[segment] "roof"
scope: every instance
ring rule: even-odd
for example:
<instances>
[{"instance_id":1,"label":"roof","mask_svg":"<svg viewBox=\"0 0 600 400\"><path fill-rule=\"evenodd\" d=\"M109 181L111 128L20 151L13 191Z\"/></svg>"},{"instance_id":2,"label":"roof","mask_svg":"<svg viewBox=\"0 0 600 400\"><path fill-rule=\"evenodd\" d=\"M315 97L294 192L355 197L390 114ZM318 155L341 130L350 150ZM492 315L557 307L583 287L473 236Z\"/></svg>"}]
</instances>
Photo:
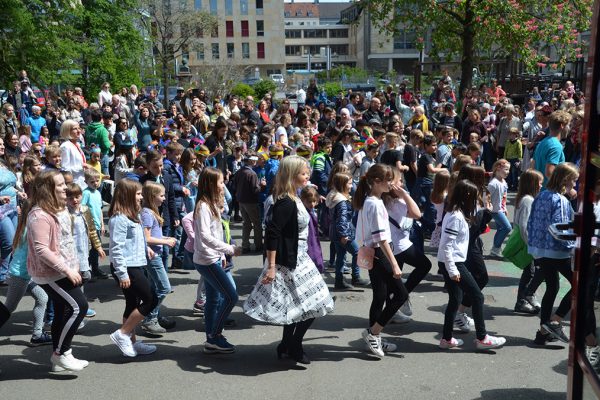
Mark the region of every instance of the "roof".
<instances>
[{"instance_id":1,"label":"roof","mask_svg":"<svg viewBox=\"0 0 600 400\"><path fill-rule=\"evenodd\" d=\"M312 3L286 3L284 6L284 11L287 18L305 18L310 17L319 18L319 5ZM289 17L287 16L289 12ZM311 14L309 17L309 12Z\"/></svg>"},{"instance_id":2,"label":"roof","mask_svg":"<svg viewBox=\"0 0 600 400\"><path fill-rule=\"evenodd\" d=\"M339 19L341 11L348 7L348 2L344 3L322 3L318 4L319 11L320 15L320 18L325 19Z\"/></svg>"}]
</instances>

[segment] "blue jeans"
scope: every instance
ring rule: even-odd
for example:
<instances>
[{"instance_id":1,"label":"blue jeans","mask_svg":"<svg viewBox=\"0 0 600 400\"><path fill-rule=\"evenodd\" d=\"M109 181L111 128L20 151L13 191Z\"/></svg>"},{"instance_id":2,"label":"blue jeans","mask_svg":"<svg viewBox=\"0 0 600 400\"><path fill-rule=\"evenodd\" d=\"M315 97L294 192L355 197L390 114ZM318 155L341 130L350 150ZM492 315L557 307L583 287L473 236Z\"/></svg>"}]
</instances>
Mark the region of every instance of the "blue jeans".
<instances>
[{"instance_id":1,"label":"blue jeans","mask_svg":"<svg viewBox=\"0 0 600 400\"><path fill-rule=\"evenodd\" d=\"M159 254L157 254L153 259L149 260L145 267L146 275L150 278L152 290L156 295L158 299L158 304L147 316L144 321L147 322L157 318L159 313L159 309L164 299L171 291L171 287L167 273L162 260Z\"/></svg>"},{"instance_id":2,"label":"blue jeans","mask_svg":"<svg viewBox=\"0 0 600 400\"><path fill-rule=\"evenodd\" d=\"M359 268L357 265L358 243L354 240L348 241L344 246L339 240L335 240L334 242L336 253L335 272L335 276L336 282L340 281L344 278L342 272L346 251L352 256L352 277L357 279L360 275Z\"/></svg>"},{"instance_id":3,"label":"blue jeans","mask_svg":"<svg viewBox=\"0 0 600 400\"><path fill-rule=\"evenodd\" d=\"M100 161L101 166L101 170L102 174L107 175L109 174L109 156L110 155L107 154L103 155Z\"/></svg>"},{"instance_id":4,"label":"blue jeans","mask_svg":"<svg viewBox=\"0 0 600 400\"><path fill-rule=\"evenodd\" d=\"M493 240L493 246L496 248L500 248L504 240L511 231L512 227L505 213L501 212L496 213L492 213L492 215L496 225L496 233Z\"/></svg>"},{"instance_id":5,"label":"blue jeans","mask_svg":"<svg viewBox=\"0 0 600 400\"><path fill-rule=\"evenodd\" d=\"M204 277L206 290L205 315L205 330L208 339L222 333L225 322L232 310L238 300L238 296L234 282L230 272L223 269L220 261L215 263L207 265L202 265L194 263L196 270Z\"/></svg>"},{"instance_id":6,"label":"blue jeans","mask_svg":"<svg viewBox=\"0 0 600 400\"><path fill-rule=\"evenodd\" d=\"M421 203L423 210L423 215L421 220L424 230L430 233L435 229L435 222L437 214L435 207L431 201L430 198L431 193L433 184L431 180L427 178L418 178L418 183L420 190L420 197Z\"/></svg>"},{"instance_id":7,"label":"blue jeans","mask_svg":"<svg viewBox=\"0 0 600 400\"><path fill-rule=\"evenodd\" d=\"M0 221L0 255L1 259L0 270L0 281L6 280L9 266L10 256L12 252L12 245L15 234L18 216L16 209L6 214Z\"/></svg>"}]
</instances>

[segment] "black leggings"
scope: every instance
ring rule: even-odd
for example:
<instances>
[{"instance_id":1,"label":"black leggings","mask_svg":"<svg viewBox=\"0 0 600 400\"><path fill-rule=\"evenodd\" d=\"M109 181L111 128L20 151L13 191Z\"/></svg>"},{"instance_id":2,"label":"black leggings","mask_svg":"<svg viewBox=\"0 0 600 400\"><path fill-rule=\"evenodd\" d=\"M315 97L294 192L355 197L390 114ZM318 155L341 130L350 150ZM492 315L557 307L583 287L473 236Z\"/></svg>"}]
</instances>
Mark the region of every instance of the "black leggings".
<instances>
[{"instance_id":1,"label":"black leggings","mask_svg":"<svg viewBox=\"0 0 600 400\"><path fill-rule=\"evenodd\" d=\"M158 299L151 287L151 285L148 279L145 275L142 267L130 267L126 269L129 276L130 284L129 288L125 289L122 289L126 303L123 318L127 319L132 312L136 309L145 317L158 305ZM111 264L111 271L115 280L119 283L120 282L114 273L114 269Z\"/></svg>"},{"instance_id":2,"label":"black leggings","mask_svg":"<svg viewBox=\"0 0 600 400\"><path fill-rule=\"evenodd\" d=\"M373 294L373 297L369 313L369 326L373 326L374 322L384 327L408 298L408 292L401 279L394 279L392 272L392 267L388 259L380 248L376 248L375 253L374 266L369 272Z\"/></svg>"},{"instance_id":3,"label":"black leggings","mask_svg":"<svg viewBox=\"0 0 600 400\"><path fill-rule=\"evenodd\" d=\"M523 270L519 283L517 298L517 300L525 299L526 297L533 296L543 281L543 276L538 264L538 260L534 260L527 266Z\"/></svg>"},{"instance_id":4,"label":"black leggings","mask_svg":"<svg viewBox=\"0 0 600 400\"><path fill-rule=\"evenodd\" d=\"M425 254L417 249L413 244L409 248L395 256L397 262L401 270L402 270L405 263L414 267L414 271L412 271L404 285L408 293L411 293L414 289L425 277L429 272L432 266L431 262Z\"/></svg>"},{"instance_id":5,"label":"black leggings","mask_svg":"<svg viewBox=\"0 0 600 400\"><path fill-rule=\"evenodd\" d=\"M302 356L303 352L302 345L303 338L307 331L315 320L315 318L310 318L310 319L288 325L284 325L283 329L283 333L282 342L283 346L291 355Z\"/></svg>"},{"instance_id":6,"label":"black leggings","mask_svg":"<svg viewBox=\"0 0 600 400\"><path fill-rule=\"evenodd\" d=\"M7 322L11 314L10 312L2 302L0 302L0 328Z\"/></svg>"},{"instance_id":7,"label":"black leggings","mask_svg":"<svg viewBox=\"0 0 600 400\"><path fill-rule=\"evenodd\" d=\"M540 258L539 261L540 268L546 284L546 291L542 299L540 317L541 323L548 323L551 318L553 306L560 287L559 280L559 273L565 277L572 284L571 258L560 259L544 258ZM562 299L555 313L559 317L564 318L571 308L571 290L569 290Z\"/></svg>"},{"instance_id":8,"label":"black leggings","mask_svg":"<svg viewBox=\"0 0 600 400\"><path fill-rule=\"evenodd\" d=\"M489 281L489 278L486 265L482 253L476 252L470 252L467 257L467 260L465 261L465 265L467 269L471 274L480 290L486 287ZM463 299L461 305L468 308L472 306L473 300L470 293L463 293Z\"/></svg>"},{"instance_id":9,"label":"black leggings","mask_svg":"<svg viewBox=\"0 0 600 400\"><path fill-rule=\"evenodd\" d=\"M88 309L88 302L80 286L74 286L69 279L64 278L57 281L40 285L46 292L50 298L54 303L54 319L51 328L53 346L53 350L59 354L63 354L71 348L72 339L86 314Z\"/></svg>"}]
</instances>

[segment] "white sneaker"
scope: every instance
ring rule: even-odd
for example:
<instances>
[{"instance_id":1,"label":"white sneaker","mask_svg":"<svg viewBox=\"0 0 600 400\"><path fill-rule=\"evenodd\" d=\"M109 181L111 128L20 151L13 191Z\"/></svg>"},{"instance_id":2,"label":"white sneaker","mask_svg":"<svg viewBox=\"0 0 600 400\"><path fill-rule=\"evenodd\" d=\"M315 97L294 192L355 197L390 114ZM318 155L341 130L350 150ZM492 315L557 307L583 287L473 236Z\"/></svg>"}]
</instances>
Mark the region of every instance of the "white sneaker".
<instances>
[{"instance_id":1,"label":"white sneaker","mask_svg":"<svg viewBox=\"0 0 600 400\"><path fill-rule=\"evenodd\" d=\"M412 321L412 319L401 311L399 309L390 321L391 323L400 324L408 323L408 322Z\"/></svg>"},{"instance_id":2,"label":"white sneaker","mask_svg":"<svg viewBox=\"0 0 600 400\"><path fill-rule=\"evenodd\" d=\"M530 296L526 296L525 299L534 307L539 310L540 308L541 310L541 305L537 298L534 293L534 295Z\"/></svg>"},{"instance_id":3,"label":"white sneaker","mask_svg":"<svg viewBox=\"0 0 600 400\"><path fill-rule=\"evenodd\" d=\"M366 329L362 332L362 336L366 343L370 351L379 358L383 358L385 356L384 352L382 348L381 341L379 335L374 335L370 333L369 329Z\"/></svg>"},{"instance_id":4,"label":"white sneaker","mask_svg":"<svg viewBox=\"0 0 600 400\"><path fill-rule=\"evenodd\" d=\"M141 341L135 341L137 342L133 343L133 348L137 354L138 355L148 355L153 353L157 350L156 346L151 344L147 344Z\"/></svg>"},{"instance_id":5,"label":"white sneaker","mask_svg":"<svg viewBox=\"0 0 600 400\"><path fill-rule=\"evenodd\" d=\"M137 355L136 351L133 346L131 339L128 335L123 334L120 329L118 329L110 335L110 338L116 346L120 349L124 356L129 357L134 357Z\"/></svg>"},{"instance_id":6,"label":"white sneaker","mask_svg":"<svg viewBox=\"0 0 600 400\"><path fill-rule=\"evenodd\" d=\"M381 338L381 346L384 353L395 352L397 349L397 345L388 341L385 339Z\"/></svg>"},{"instance_id":7,"label":"white sneaker","mask_svg":"<svg viewBox=\"0 0 600 400\"><path fill-rule=\"evenodd\" d=\"M402 312L405 315L409 317L413 315L412 305L410 301L410 298L408 298L398 311Z\"/></svg>"},{"instance_id":8,"label":"white sneaker","mask_svg":"<svg viewBox=\"0 0 600 400\"><path fill-rule=\"evenodd\" d=\"M489 254L492 257L503 258L503 257L501 249L496 247L492 247Z\"/></svg>"},{"instance_id":9,"label":"white sneaker","mask_svg":"<svg viewBox=\"0 0 600 400\"><path fill-rule=\"evenodd\" d=\"M494 349L502 346L506 343L506 339L503 337L495 337L490 335L486 335L484 339L480 340L476 339L474 340L477 350L485 350Z\"/></svg>"},{"instance_id":10,"label":"white sneaker","mask_svg":"<svg viewBox=\"0 0 600 400\"><path fill-rule=\"evenodd\" d=\"M471 331L474 327L474 320L471 318L465 313L457 313L457 314L454 321L454 328L462 332L467 333Z\"/></svg>"},{"instance_id":11,"label":"white sneaker","mask_svg":"<svg viewBox=\"0 0 600 400\"><path fill-rule=\"evenodd\" d=\"M69 350L61 355L53 353L51 357L52 368L52 372L58 372L67 370L72 371L81 371L90 364L84 360L79 360L74 357L71 350Z\"/></svg>"},{"instance_id":12,"label":"white sneaker","mask_svg":"<svg viewBox=\"0 0 600 400\"><path fill-rule=\"evenodd\" d=\"M444 349L448 349L462 346L464 344L463 340L454 338L449 339L451 340L446 340L442 338L439 345L439 348Z\"/></svg>"}]
</instances>

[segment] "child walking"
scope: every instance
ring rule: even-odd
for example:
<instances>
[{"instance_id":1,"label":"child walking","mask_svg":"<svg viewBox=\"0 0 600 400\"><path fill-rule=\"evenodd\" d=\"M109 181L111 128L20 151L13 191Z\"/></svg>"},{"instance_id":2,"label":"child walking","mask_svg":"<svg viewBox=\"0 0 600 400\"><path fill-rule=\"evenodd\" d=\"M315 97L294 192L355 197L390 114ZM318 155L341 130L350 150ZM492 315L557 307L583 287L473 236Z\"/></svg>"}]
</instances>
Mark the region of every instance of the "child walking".
<instances>
[{"instance_id":1,"label":"child walking","mask_svg":"<svg viewBox=\"0 0 600 400\"><path fill-rule=\"evenodd\" d=\"M88 361L76 359L72 354L71 342L88 309L87 301L80 288L82 282L71 228L71 219L66 207L66 185L63 175L58 171L50 169L39 173L33 182L32 208L27 217L27 236L28 246L27 267L32 280L44 289L54 304L54 316L52 328L53 353L51 357L52 370L56 372L66 370L79 371L88 366Z\"/></svg>"},{"instance_id":2,"label":"child walking","mask_svg":"<svg viewBox=\"0 0 600 400\"><path fill-rule=\"evenodd\" d=\"M490 252L490 256L495 257L502 258L501 247L504 240L512 230L511 225L507 217L507 210L506 206L508 186L505 180L510 171L510 163L505 159L500 159L493 164L492 171L493 176L487 187L491 197L492 215L496 225L496 233L493 240L493 246Z\"/></svg>"},{"instance_id":3,"label":"child walking","mask_svg":"<svg viewBox=\"0 0 600 400\"><path fill-rule=\"evenodd\" d=\"M305 186L300 193L300 198L309 215L309 232L307 241L308 249L308 254L319 271L320 272L324 272L324 264L321 245L318 236L318 217L315 208L318 204L320 200L320 196L315 188L311 186Z\"/></svg>"},{"instance_id":4,"label":"child walking","mask_svg":"<svg viewBox=\"0 0 600 400\"><path fill-rule=\"evenodd\" d=\"M431 202L435 208L436 213L435 226L434 230L431 235L430 246L436 248L439 244L441 233L441 228L445 204L451 177L449 171L444 169L438 172L437 172L434 178L432 191L430 197Z\"/></svg>"},{"instance_id":5,"label":"child walking","mask_svg":"<svg viewBox=\"0 0 600 400\"><path fill-rule=\"evenodd\" d=\"M375 254L372 268L369 273L373 295L369 313L369 327L362 332L362 336L371 352L378 357L383 358L386 352L392 352L396 350L396 345L382 340L379 335L386 325L408 298L408 293L401 279L402 272L395 258L390 244L392 240L388 214L381 198L382 194L390 191L390 185L393 175L390 167L382 164L374 164L360 180L353 201L354 207L359 210L356 231L357 242L375 249Z\"/></svg>"},{"instance_id":6,"label":"child walking","mask_svg":"<svg viewBox=\"0 0 600 400\"><path fill-rule=\"evenodd\" d=\"M88 207L81 205L82 199L82 190L76 183L67 184L67 205L71 215L73 234L79 262L79 270L82 277L82 292L83 290L83 285L88 282L91 278L90 266L87 257L90 252L90 242L101 258L105 257L101 242L96 229L91 212ZM85 316L89 318L93 317L97 314L93 309L89 308ZM85 324L82 322L81 328Z\"/></svg>"},{"instance_id":7,"label":"child walking","mask_svg":"<svg viewBox=\"0 0 600 400\"><path fill-rule=\"evenodd\" d=\"M148 259L146 266L146 272L150 279L153 291L158 299L158 304L146 317L142 325L142 329L149 334L160 335L166 333L166 329L161 326L159 316L159 309L164 299L171 291L171 287L165 266L161 257L162 246L174 247L176 243L176 239L172 237L163 237L163 233L162 226L164 221L160 214L159 209L160 205L165 201L165 189L163 185L150 181L146 181L142 190L143 198L142 202L143 208L140 215L142 225L147 245L152 249L154 256Z\"/></svg>"},{"instance_id":8,"label":"child walking","mask_svg":"<svg viewBox=\"0 0 600 400\"><path fill-rule=\"evenodd\" d=\"M439 347L445 350L463 345L463 340L454 338L452 334L456 313L464 293L469 295L472 301L473 314L476 333L475 345L477 349L482 350L500 347L506 342L506 338L487 335L483 313L483 306L484 300L477 283L465 265L469 242L469 221L474 215L476 210L478 198L478 187L466 179L456 183L446 208L447 212L443 219L440 243L437 256L440 268L443 274L449 298L445 313L442 337Z\"/></svg>"},{"instance_id":9,"label":"child walking","mask_svg":"<svg viewBox=\"0 0 600 400\"><path fill-rule=\"evenodd\" d=\"M137 340L134 331L137 326L158 304L158 299L143 271L147 264L147 257L152 260L156 254L147 246L139 215L141 210L142 186L137 182L127 179L123 179L117 183L111 205L108 211L110 239L110 260L112 264L112 275L122 289L125 299L125 309L123 315L123 326L110 335L111 340L118 346L124 356L131 357L156 352L156 346L147 344Z\"/></svg>"},{"instance_id":10,"label":"child walking","mask_svg":"<svg viewBox=\"0 0 600 400\"><path fill-rule=\"evenodd\" d=\"M523 147L521 141L521 132L518 128L514 127L509 129L509 135L505 145L504 157L510 164L510 173L507 180L509 190L513 191L517 189L520 167L523 157Z\"/></svg>"},{"instance_id":11,"label":"child walking","mask_svg":"<svg viewBox=\"0 0 600 400\"><path fill-rule=\"evenodd\" d=\"M103 202L101 194L99 189L102 177L101 173L94 169L90 168L85 170L84 176L87 187L83 191L81 202L81 206L86 206L89 210L93 219L93 224L96 230L97 237L100 237L104 231L103 215L102 214ZM91 268L93 277L100 279L104 279L108 278L108 274L100 270L98 258L99 258L99 253L94 245L89 252L89 264Z\"/></svg>"},{"instance_id":12,"label":"child walking","mask_svg":"<svg viewBox=\"0 0 600 400\"><path fill-rule=\"evenodd\" d=\"M202 172L199 179L198 188L199 192L194 217L194 230L195 236L193 262L197 270L205 279L206 290L205 317L206 340L204 347L204 353L231 353L235 352L235 346L229 343L222 333L226 319L237 302L238 297L231 273L224 270L225 255L233 255L237 256L241 254L241 248L225 243L223 239L223 226L221 220L221 214L224 204L224 179L221 171L211 167L206 167Z\"/></svg>"}]
</instances>

